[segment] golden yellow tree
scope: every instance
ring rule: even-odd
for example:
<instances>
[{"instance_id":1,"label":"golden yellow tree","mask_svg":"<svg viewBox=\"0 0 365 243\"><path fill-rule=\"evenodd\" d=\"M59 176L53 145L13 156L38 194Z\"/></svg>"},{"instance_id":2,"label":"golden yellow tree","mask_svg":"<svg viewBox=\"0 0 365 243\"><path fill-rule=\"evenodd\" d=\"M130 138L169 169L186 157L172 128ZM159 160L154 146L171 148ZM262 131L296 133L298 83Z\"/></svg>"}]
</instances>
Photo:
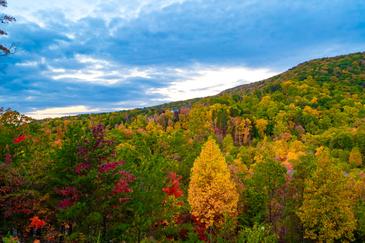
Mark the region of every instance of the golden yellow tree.
<instances>
[{"instance_id":1,"label":"golden yellow tree","mask_svg":"<svg viewBox=\"0 0 365 243\"><path fill-rule=\"evenodd\" d=\"M192 170L188 194L188 200L191 207L191 213L199 222L207 227L214 226L219 226L223 224L225 216L235 216L237 213L237 207L239 196L235 185L231 177L229 169L221 152L218 146L213 138L209 138L203 147L201 153L194 163Z\"/></svg>"}]
</instances>

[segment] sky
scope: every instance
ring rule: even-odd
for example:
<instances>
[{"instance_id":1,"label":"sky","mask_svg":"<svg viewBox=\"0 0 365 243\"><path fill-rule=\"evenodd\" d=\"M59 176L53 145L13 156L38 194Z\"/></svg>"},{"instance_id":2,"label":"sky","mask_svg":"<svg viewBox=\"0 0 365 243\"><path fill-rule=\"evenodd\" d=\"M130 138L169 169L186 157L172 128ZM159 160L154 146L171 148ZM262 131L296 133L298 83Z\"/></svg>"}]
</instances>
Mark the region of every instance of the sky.
<instances>
[{"instance_id":1,"label":"sky","mask_svg":"<svg viewBox=\"0 0 365 243\"><path fill-rule=\"evenodd\" d=\"M315 58L365 51L365 0L173 0L66 0L60 1L38 0L8 0L8 7L0 10L17 18L17 23L0 26L10 34L5 38L0 38L0 43L15 44L17 48L15 55L0 58L0 107L11 108L37 119L88 113L112 111L150 106L168 102L212 95L232 87L264 79L284 71L302 62Z\"/></svg>"}]
</instances>

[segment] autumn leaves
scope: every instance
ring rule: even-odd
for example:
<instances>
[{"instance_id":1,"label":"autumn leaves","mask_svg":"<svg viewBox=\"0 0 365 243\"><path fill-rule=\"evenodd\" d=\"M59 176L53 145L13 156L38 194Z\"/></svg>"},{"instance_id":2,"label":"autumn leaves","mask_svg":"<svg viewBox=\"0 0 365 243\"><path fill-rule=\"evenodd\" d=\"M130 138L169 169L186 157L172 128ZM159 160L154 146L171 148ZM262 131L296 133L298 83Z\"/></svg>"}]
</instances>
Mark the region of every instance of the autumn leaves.
<instances>
[{"instance_id":1,"label":"autumn leaves","mask_svg":"<svg viewBox=\"0 0 365 243\"><path fill-rule=\"evenodd\" d=\"M231 178L230 171L218 146L212 138L209 138L203 147L200 156L195 161L192 170L189 188L188 200L191 207L192 215L197 218L198 221L206 227L221 225L224 221L224 216L234 216L237 212L237 204L239 199L239 195L235 185Z\"/></svg>"},{"instance_id":2,"label":"autumn leaves","mask_svg":"<svg viewBox=\"0 0 365 243\"><path fill-rule=\"evenodd\" d=\"M356 221L353 209L354 195L350 186L350 182L338 167L332 163L328 151L320 147L310 163L312 167L304 173L312 174L301 182L302 170L306 162L299 166L293 178L285 176L286 170L279 162L271 161L264 161L257 164L252 176L253 185L257 193L262 191L269 196L267 206L267 221L273 223L274 228L277 224L275 217L277 210L273 204L276 191L281 188L281 199L285 198L285 191L297 188L295 194L300 200L294 212L299 218L304 229L303 236L308 239L323 241L330 239L353 239L353 232L356 228ZM228 218L233 219L240 213L246 213L237 210L240 195L224 157L214 139L211 136L203 146L200 155L195 161L192 169L188 193L188 201L191 207L191 214L196 220L196 224L206 229L221 228L226 222ZM304 187L301 193L299 183ZM251 203L249 199L245 203Z\"/></svg>"}]
</instances>

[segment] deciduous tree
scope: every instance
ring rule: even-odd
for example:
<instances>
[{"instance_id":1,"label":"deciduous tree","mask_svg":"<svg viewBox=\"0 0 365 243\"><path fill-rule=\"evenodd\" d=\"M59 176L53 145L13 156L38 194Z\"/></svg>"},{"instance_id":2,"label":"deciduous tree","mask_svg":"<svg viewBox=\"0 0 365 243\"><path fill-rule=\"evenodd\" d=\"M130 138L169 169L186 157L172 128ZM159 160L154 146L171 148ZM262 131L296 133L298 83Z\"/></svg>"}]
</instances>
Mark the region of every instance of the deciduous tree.
<instances>
[{"instance_id":1,"label":"deciduous tree","mask_svg":"<svg viewBox=\"0 0 365 243\"><path fill-rule=\"evenodd\" d=\"M362 155L358 147L354 147L351 151L349 157L349 163L354 166L361 166L362 164Z\"/></svg>"},{"instance_id":2,"label":"deciduous tree","mask_svg":"<svg viewBox=\"0 0 365 243\"><path fill-rule=\"evenodd\" d=\"M353 239L353 232L356 227L356 220L354 215L352 202L351 198L353 193L350 189L348 182L342 171L333 165L329 157L328 152L324 150L317 151L318 163L317 168L312 178L306 180L305 185L303 205L299 209L298 215L304 225L305 231L305 237L314 240L321 241L331 241L341 239Z\"/></svg>"},{"instance_id":3,"label":"deciduous tree","mask_svg":"<svg viewBox=\"0 0 365 243\"><path fill-rule=\"evenodd\" d=\"M189 185L188 200L191 207L191 212L194 217L207 228L211 226L220 226L224 221L224 216L235 216L237 212L237 205L239 198L235 185L231 177L229 169L219 148L215 141L210 137L206 143L205 143L199 156L195 161L192 169L191 180Z\"/></svg>"}]
</instances>

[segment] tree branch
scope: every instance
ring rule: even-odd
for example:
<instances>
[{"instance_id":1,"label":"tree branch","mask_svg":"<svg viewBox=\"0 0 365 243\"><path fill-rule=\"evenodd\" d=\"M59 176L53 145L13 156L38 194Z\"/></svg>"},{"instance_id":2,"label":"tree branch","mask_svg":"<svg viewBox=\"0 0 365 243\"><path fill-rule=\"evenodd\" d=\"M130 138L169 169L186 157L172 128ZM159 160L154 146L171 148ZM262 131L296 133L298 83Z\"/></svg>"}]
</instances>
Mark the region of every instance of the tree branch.
<instances>
[{"instance_id":1,"label":"tree branch","mask_svg":"<svg viewBox=\"0 0 365 243\"><path fill-rule=\"evenodd\" d=\"M16 51L15 45L13 44L12 43L10 47L5 47L4 45L0 44L0 54L2 51L2 55L1 53L0 56L6 56L12 54L14 54Z\"/></svg>"},{"instance_id":2,"label":"tree branch","mask_svg":"<svg viewBox=\"0 0 365 243\"><path fill-rule=\"evenodd\" d=\"M7 7L7 0L0 0L0 6L5 7Z\"/></svg>"}]
</instances>

